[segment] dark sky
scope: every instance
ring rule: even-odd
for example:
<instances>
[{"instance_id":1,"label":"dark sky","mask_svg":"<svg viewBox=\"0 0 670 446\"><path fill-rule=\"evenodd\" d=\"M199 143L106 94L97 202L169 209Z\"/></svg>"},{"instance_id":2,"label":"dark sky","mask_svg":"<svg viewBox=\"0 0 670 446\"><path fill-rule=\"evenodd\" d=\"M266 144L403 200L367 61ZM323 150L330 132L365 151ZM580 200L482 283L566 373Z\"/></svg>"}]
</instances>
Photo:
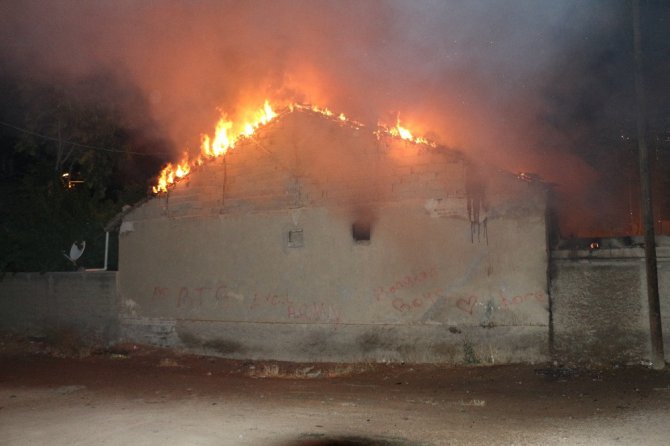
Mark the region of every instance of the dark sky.
<instances>
[{"instance_id":1,"label":"dark sky","mask_svg":"<svg viewBox=\"0 0 670 446\"><path fill-rule=\"evenodd\" d=\"M576 216L567 226L616 217L626 189L617 170L634 137L634 113L631 2L590 0L336 1L128 1L5 1L0 2L0 53L3 75L49 83L76 82L96 76L114 80L114 93L98 90L102 101L119 101L129 116L149 116L146 122L172 142L176 152L196 145L200 132L209 132L221 109L234 115L269 98L275 102L303 101L317 103L371 124L400 115L407 126L440 142L513 171L534 171L555 184L568 199L562 205ZM642 1L643 27L650 124L654 136L670 128L670 32L670 8L667 1ZM119 86L142 100L131 100L117 93Z\"/></svg>"}]
</instances>

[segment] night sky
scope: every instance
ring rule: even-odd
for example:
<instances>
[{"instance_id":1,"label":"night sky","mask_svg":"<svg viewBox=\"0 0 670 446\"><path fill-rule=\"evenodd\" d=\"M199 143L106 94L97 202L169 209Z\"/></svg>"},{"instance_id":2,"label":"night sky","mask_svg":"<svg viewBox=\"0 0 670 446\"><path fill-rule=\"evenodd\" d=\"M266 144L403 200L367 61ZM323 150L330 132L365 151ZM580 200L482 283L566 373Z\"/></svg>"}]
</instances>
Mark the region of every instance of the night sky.
<instances>
[{"instance_id":1,"label":"night sky","mask_svg":"<svg viewBox=\"0 0 670 446\"><path fill-rule=\"evenodd\" d=\"M4 152L12 142L10 125L23 128L19 86L27 82L48 85L67 85L69 94L84 95L122 110L123 125L138 136L136 151L153 152L161 162L174 159L187 148L196 146L200 133L209 132L221 109L234 116L246 107L256 107L267 98L279 103L297 101L320 104L369 124L400 117L408 127L445 145L514 172L535 172L556 187L561 236L611 235L638 232L634 72L631 1L529 0L420 1L262 1L226 2L218 0L192 2L76 1L1 1L0 6L0 78L3 94L0 106ZM670 202L666 196L670 153L670 6L667 1L641 1L649 142L656 174L657 219L670 220ZM158 172L143 172L148 178Z\"/></svg>"}]
</instances>

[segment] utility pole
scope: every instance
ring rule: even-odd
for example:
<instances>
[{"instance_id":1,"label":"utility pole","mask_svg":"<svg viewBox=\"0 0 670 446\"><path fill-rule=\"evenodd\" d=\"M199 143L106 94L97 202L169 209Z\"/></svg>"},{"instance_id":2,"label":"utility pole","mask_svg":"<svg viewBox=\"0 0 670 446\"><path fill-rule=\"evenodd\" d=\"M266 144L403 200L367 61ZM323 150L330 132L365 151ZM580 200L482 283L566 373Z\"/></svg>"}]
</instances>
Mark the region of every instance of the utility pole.
<instances>
[{"instance_id":1,"label":"utility pole","mask_svg":"<svg viewBox=\"0 0 670 446\"><path fill-rule=\"evenodd\" d=\"M635 69L635 85L637 108L637 132L641 189L642 218L643 218L647 291L649 314L651 346L651 361L654 369L664 369L665 363L657 269L656 246L652 203L650 169L646 137L645 97L642 69L642 58L640 20L640 0L633 0L633 30Z\"/></svg>"}]
</instances>

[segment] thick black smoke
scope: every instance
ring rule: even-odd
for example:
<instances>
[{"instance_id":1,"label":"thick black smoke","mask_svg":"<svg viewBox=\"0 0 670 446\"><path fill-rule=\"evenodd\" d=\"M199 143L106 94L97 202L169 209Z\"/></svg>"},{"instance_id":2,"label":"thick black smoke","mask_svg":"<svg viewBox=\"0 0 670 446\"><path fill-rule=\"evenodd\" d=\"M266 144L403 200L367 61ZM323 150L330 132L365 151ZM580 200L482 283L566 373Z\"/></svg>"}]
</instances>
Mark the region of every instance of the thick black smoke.
<instances>
[{"instance_id":1,"label":"thick black smoke","mask_svg":"<svg viewBox=\"0 0 670 446\"><path fill-rule=\"evenodd\" d=\"M223 1L219 0L138 2L120 0L92 2L70 1L6 1L0 4L0 55L7 70L46 81L83 78L105 72L136 88L148 105L147 112L179 149L196 145L200 132L209 132L221 109L233 115L251 104L262 104L263 100L314 102L368 123L399 118L418 134L429 134L439 142L514 171L535 171L575 195L597 184L598 173L583 144L594 131L614 131L628 124L618 111L623 106L630 111L630 11L626 3L572 0L464 1ZM604 116L621 122L605 122Z\"/></svg>"}]
</instances>

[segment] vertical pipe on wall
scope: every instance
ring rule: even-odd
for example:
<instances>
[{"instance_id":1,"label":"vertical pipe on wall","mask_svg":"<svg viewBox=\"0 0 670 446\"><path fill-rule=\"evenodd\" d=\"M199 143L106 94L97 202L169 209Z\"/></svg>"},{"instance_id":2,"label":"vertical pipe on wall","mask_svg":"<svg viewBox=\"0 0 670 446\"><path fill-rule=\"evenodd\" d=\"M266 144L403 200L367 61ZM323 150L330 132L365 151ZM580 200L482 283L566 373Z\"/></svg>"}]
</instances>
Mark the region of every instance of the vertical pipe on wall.
<instances>
[{"instance_id":1,"label":"vertical pipe on wall","mask_svg":"<svg viewBox=\"0 0 670 446\"><path fill-rule=\"evenodd\" d=\"M108 267L108 263L109 243L109 231L105 231L105 244L104 263L103 270L107 271Z\"/></svg>"}]
</instances>

